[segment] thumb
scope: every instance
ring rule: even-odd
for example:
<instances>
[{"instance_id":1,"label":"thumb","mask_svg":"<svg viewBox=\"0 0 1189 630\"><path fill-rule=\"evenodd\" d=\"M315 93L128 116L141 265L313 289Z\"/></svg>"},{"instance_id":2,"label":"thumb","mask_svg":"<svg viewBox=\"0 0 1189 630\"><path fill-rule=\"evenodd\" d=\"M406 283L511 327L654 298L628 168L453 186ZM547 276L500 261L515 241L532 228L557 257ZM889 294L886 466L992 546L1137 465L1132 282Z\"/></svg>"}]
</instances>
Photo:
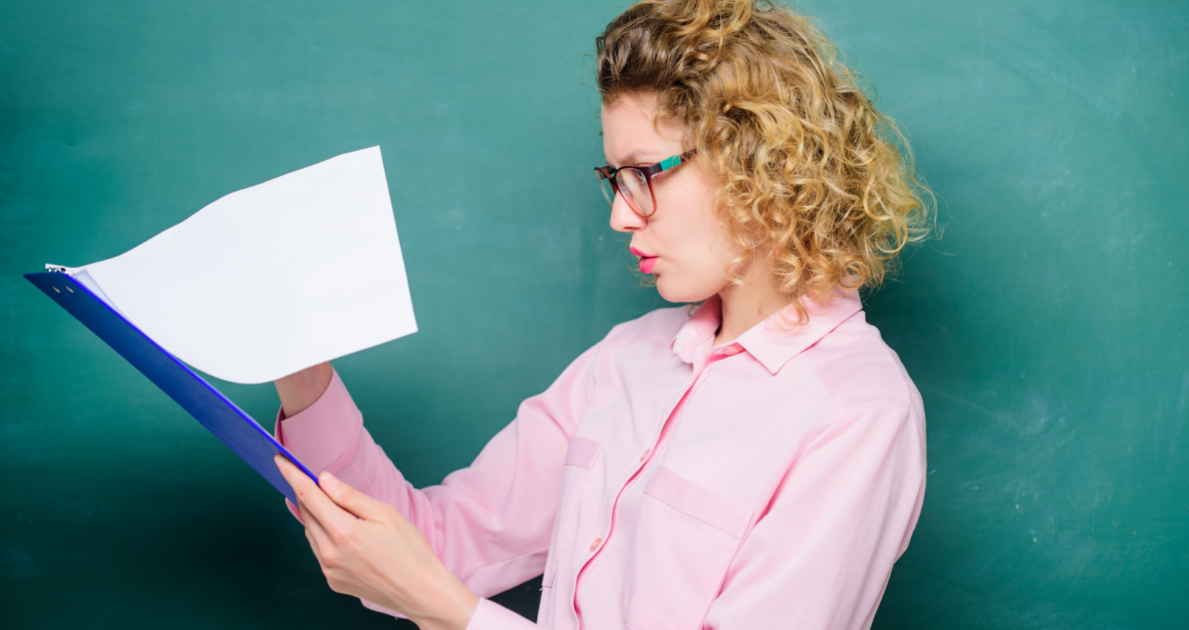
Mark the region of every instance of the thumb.
<instances>
[{"instance_id":1,"label":"thumb","mask_svg":"<svg viewBox=\"0 0 1189 630\"><path fill-rule=\"evenodd\" d=\"M336 477L328 471L324 471L319 476L319 485L325 494L339 506L359 518L371 521L379 521L383 519L385 504L368 496Z\"/></svg>"}]
</instances>

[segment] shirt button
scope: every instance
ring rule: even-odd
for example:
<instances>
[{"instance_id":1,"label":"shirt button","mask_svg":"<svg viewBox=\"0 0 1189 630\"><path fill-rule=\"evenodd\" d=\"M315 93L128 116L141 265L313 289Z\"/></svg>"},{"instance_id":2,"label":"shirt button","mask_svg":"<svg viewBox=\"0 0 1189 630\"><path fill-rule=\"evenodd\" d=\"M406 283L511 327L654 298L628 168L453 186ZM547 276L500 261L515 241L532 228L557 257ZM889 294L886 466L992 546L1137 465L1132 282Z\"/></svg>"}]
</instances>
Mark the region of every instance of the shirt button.
<instances>
[{"instance_id":1,"label":"shirt button","mask_svg":"<svg viewBox=\"0 0 1189 630\"><path fill-rule=\"evenodd\" d=\"M651 451L651 449L646 449L640 457L641 462L645 461L647 457Z\"/></svg>"},{"instance_id":2,"label":"shirt button","mask_svg":"<svg viewBox=\"0 0 1189 630\"><path fill-rule=\"evenodd\" d=\"M740 352L741 350L740 346L732 344L734 345L729 346L725 348L724 352L729 355L734 355Z\"/></svg>"},{"instance_id":3,"label":"shirt button","mask_svg":"<svg viewBox=\"0 0 1189 630\"><path fill-rule=\"evenodd\" d=\"M598 548L602 541L602 538L596 538L592 543L590 547L590 551L594 552Z\"/></svg>"}]
</instances>

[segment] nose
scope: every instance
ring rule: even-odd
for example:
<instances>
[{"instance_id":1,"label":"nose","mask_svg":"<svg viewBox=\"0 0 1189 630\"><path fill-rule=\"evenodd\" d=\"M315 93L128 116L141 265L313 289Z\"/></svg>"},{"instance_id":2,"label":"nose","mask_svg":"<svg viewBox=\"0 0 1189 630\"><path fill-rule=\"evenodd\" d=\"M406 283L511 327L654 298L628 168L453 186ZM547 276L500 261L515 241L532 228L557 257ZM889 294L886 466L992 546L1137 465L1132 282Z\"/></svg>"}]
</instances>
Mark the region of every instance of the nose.
<instances>
[{"instance_id":1,"label":"nose","mask_svg":"<svg viewBox=\"0 0 1189 630\"><path fill-rule=\"evenodd\" d=\"M647 220L636 213L621 194L616 194L611 207L610 226L615 230L620 232L629 233L643 229L647 224Z\"/></svg>"}]
</instances>

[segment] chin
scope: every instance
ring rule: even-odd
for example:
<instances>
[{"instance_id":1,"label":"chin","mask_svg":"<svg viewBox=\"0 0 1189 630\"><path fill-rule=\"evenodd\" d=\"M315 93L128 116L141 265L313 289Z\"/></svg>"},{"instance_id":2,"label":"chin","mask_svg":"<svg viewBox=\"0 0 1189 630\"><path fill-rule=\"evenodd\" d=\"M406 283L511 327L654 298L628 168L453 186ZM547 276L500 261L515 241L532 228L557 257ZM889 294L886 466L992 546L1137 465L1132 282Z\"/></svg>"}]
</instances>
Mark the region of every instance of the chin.
<instances>
[{"instance_id":1,"label":"chin","mask_svg":"<svg viewBox=\"0 0 1189 630\"><path fill-rule=\"evenodd\" d=\"M662 298L669 302L679 304L698 303L710 298L718 292L718 287L701 287L675 281L663 275L657 275L656 280L656 287Z\"/></svg>"}]
</instances>

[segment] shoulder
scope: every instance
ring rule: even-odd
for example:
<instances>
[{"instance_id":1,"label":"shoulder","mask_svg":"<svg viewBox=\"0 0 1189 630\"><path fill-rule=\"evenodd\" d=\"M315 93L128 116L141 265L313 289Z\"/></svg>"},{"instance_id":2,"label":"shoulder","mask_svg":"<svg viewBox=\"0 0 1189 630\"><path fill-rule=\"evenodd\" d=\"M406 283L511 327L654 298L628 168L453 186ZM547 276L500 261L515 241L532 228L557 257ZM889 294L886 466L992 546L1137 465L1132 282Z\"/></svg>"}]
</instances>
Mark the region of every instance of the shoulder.
<instances>
[{"instance_id":1,"label":"shoulder","mask_svg":"<svg viewBox=\"0 0 1189 630\"><path fill-rule=\"evenodd\" d=\"M681 327L689 318L688 308L684 307L658 309L647 313L635 319L616 325L597 343L586 350L569 365L560 380L568 373L588 372L593 373L612 364L625 353L638 358L645 356L656 356L662 348L667 348Z\"/></svg>"},{"instance_id":2,"label":"shoulder","mask_svg":"<svg viewBox=\"0 0 1189 630\"><path fill-rule=\"evenodd\" d=\"M895 351L886 344L877 328L868 323L864 311L859 311L839 325L805 352L805 357L813 367L827 394L835 418L849 417L867 408L888 407L900 408L923 423L923 406L917 389Z\"/></svg>"}]
</instances>

